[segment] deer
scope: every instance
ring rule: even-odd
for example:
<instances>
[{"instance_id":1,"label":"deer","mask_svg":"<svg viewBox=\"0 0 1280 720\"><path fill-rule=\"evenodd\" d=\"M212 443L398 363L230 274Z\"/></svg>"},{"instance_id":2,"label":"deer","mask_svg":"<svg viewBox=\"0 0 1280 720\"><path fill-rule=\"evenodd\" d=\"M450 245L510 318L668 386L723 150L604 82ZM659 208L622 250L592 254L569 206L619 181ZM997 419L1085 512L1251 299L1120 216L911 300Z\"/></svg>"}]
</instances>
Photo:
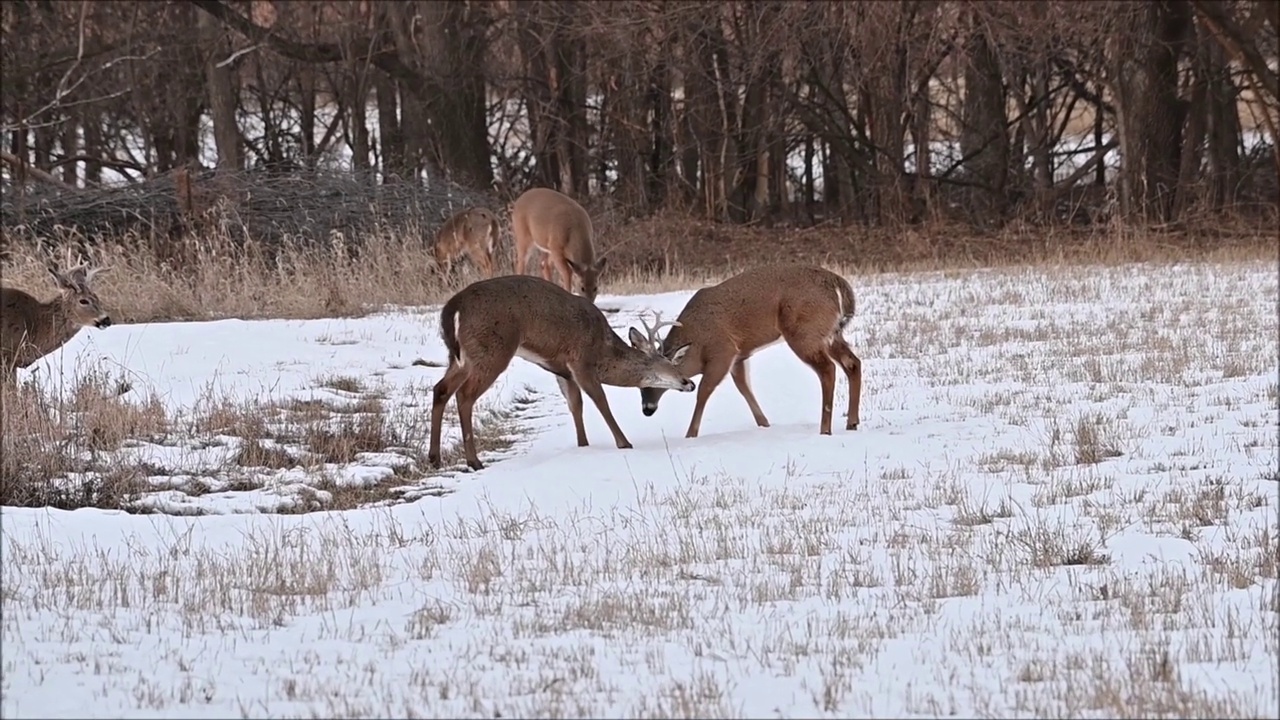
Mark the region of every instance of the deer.
<instances>
[{"instance_id":1,"label":"deer","mask_svg":"<svg viewBox=\"0 0 1280 720\"><path fill-rule=\"evenodd\" d=\"M841 334L853 318L855 306L852 288L844 278L819 266L799 264L772 264L749 269L718 284L696 291L674 321L664 322L657 314L645 348L649 353L670 359L683 377L701 376L695 406L685 437L697 438L707 400L726 375L730 376L760 428L770 426L750 387L747 362L755 352L784 340L796 356L818 373L822 401L819 434L830 435L837 364L841 367L849 384L846 430L858 429L862 380L861 362ZM647 417L655 413L665 389L658 387L641 388L642 413ZM658 340L657 328L671 326L664 339Z\"/></svg>"},{"instance_id":2,"label":"deer","mask_svg":"<svg viewBox=\"0 0 1280 720\"><path fill-rule=\"evenodd\" d=\"M454 214L437 230L433 250L435 259L444 276L449 277L455 261L465 254L487 279L494 276L494 256L501 231L501 226L495 213L484 207L473 206Z\"/></svg>"},{"instance_id":3,"label":"deer","mask_svg":"<svg viewBox=\"0 0 1280 720\"><path fill-rule=\"evenodd\" d=\"M46 268L60 294L49 301L40 301L27 292L13 287L0 287L0 374L6 384L16 383L16 369L29 367L38 360L63 346L84 327L104 329L112 324L111 317L91 286L94 277L109 269L104 267L92 268L82 263L63 272L52 261Z\"/></svg>"},{"instance_id":4,"label":"deer","mask_svg":"<svg viewBox=\"0 0 1280 720\"><path fill-rule=\"evenodd\" d=\"M583 422L583 392L591 399L612 433L617 449L628 449L633 447L615 420L602 385L692 392L696 385L676 369L687 348L673 347L668 356L647 352L645 337L635 327L630 328L630 345L617 334L596 304L547 280L527 275L507 275L472 283L453 295L443 306L440 313L441 336L448 352L448 365L442 378L433 387L428 463L437 470L441 465L440 442L445 406L455 395L466 463L475 472L484 468L477 456L472 425L473 406L517 355L556 376L560 391L570 408L579 448L589 445ZM640 320L649 335L653 332Z\"/></svg>"},{"instance_id":5,"label":"deer","mask_svg":"<svg viewBox=\"0 0 1280 720\"><path fill-rule=\"evenodd\" d=\"M594 303L598 292L599 278L606 265L606 258L596 259L593 244L593 227L589 215L581 205L568 196L550 188L533 188L526 191L511 204L511 218L514 241L514 262L516 274L523 275L530 255L535 248L542 253L542 277L550 282L553 264L561 278L563 289L573 292L572 277L577 277L584 297Z\"/></svg>"}]
</instances>

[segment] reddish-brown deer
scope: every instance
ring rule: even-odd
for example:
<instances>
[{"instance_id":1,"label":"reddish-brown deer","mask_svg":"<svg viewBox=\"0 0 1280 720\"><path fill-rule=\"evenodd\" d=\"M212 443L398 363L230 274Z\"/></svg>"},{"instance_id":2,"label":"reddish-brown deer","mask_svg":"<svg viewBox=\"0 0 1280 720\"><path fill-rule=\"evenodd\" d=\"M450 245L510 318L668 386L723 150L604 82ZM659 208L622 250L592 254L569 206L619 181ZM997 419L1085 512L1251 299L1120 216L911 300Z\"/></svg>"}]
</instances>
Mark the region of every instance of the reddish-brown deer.
<instances>
[{"instance_id":1,"label":"reddish-brown deer","mask_svg":"<svg viewBox=\"0 0 1280 720\"><path fill-rule=\"evenodd\" d=\"M598 293L600 275L606 264L606 258L596 259L593 243L593 227L589 215L581 205L568 196L549 188L533 188L522 194L511 206L512 231L514 238L514 262L516 274L523 275L530 254L536 249L542 253L542 277L550 282L553 265L558 272L564 289L573 292L572 278L577 276L583 297L594 302Z\"/></svg>"},{"instance_id":2,"label":"reddish-brown deer","mask_svg":"<svg viewBox=\"0 0 1280 720\"><path fill-rule=\"evenodd\" d=\"M770 426L751 389L747 372L747 360L756 352L783 339L798 358L814 369L820 380L822 397L820 434L830 434L837 364L843 369L850 385L846 429L852 430L858 427L862 380L861 362L841 334L855 314L853 290L847 280L821 267L797 264L778 264L756 267L694 294L673 324L669 333L659 342L654 328L646 344L651 353L671 359L685 378L701 375L694 411L685 437L697 437L707 399L727 374L732 378L760 428ZM641 388L642 410L647 417L656 413L663 388ZM678 359L672 350L688 348Z\"/></svg>"},{"instance_id":3,"label":"reddish-brown deer","mask_svg":"<svg viewBox=\"0 0 1280 720\"><path fill-rule=\"evenodd\" d=\"M83 327L107 328L113 323L109 314L91 286L92 279L107 268L93 268L83 263L62 272L52 263L46 268L59 291L58 297L42 302L23 290L10 287L0 288L0 374L5 382L14 382L17 368L26 368L64 345Z\"/></svg>"},{"instance_id":4,"label":"reddish-brown deer","mask_svg":"<svg viewBox=\"0 0 1280 720\"><path fill-rule=\"evenodd\" d=\"M448 299L440 313L441 333L450 360L444 376L434 385L428 460L434 468L441 465L440 443L444 411L450 398L456 396L465 458L469 467L479 471L483 466L477 456L472 425L473 406L517 355L555 375L572 414L578 446L589 445L583 423L583 392L592 400L613 434L618 449L632 448L612 414L602 385L692 392L696 386L676 369L686 350L673 346L666 356L645 351L646 335L631 327L629 345L613 331L604 314L590 301L545 280L525 275L507 275L472 283Z\"/></svg>"},{"instance_id":5,"label":"reddish-brown deer","mask_svg":"<svg viewBox=\"0 0 1280 720\"><path fill-rule=\"evenodd\" d=\"M501 232L501 226L497 217L492 211L483 207L471 207L455 214L442 225L436 234L433 250L436 263L445 277L450 277L454 263L464 255L470 258L473 265L487 278L494 276L494 257Z\"/></svg>"}]
</instances>

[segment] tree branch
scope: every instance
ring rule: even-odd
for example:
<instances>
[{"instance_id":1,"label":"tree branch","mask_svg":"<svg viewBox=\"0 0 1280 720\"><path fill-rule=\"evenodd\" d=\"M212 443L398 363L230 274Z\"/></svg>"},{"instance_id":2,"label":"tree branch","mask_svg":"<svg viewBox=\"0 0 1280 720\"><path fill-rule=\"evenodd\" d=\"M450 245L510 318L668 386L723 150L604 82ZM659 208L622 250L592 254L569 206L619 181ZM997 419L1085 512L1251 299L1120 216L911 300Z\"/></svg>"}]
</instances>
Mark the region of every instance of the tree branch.
<instances>
[{"instance_id":1,"label":"tree branch","mask_svg":"<svg viewBox=\"0 0 1280 720\"><path fill-rule=\"evenodd\" d=\"M1261 87L1273 102L1280 102L1280 79L1270 68L1256 45L1248 41L1249 34L1234 21L1224 8L1224 3L1201 0L1191 0L1191 4L1198 15L1204 22L1217 42L1229 53L1249 68L1257 79Z\"/></svg>"},{"instance_id":2,"label":"tree branch","mask_svg":"<svg viewBox=\"0 0 1280 720\"><path fill-rule=\"evenodd\" d=\"M253 22L232 9L219 0L187 0L192 4L256 44L266 45L282 56L302 62L313 63L331 63L347 60L342 44L333 43L301 43L282 36ZM406 81L406 88L417 94L421 93L424 79L419 73L401 60L394 49L382 47L356 57L356 61L368 61L395 79ZM353 47L363 46L372 48L374 43L368 41L352 42Z\"/></svg>"},{"instance_id":3,"label":"tree branch","mask_svg":"<svg viewBox=\"0 0 1280 720\"><path fill-rule=\"evenodd\" d=\"M25 175L35 180L61 188L73 188L71 186L51 174L40 169L29 165L20 158L7 150L0 149L0 160L14 168L18 176Z\"/></svg>"}]
</instances>

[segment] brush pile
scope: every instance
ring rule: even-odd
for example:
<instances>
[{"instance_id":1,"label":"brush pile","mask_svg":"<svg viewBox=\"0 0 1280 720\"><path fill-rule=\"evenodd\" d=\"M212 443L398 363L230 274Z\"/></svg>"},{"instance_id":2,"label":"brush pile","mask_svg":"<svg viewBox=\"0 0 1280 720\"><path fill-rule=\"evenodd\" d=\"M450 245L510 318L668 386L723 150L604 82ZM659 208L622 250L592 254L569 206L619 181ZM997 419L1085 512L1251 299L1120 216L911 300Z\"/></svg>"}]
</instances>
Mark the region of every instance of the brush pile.
<instances>
[{"instance_id":1,"label":"brush pile","mask_svg":"<svg viewBox=\"0 0 1280 720\"><path fill-rule=\"evenodd\" d=\"M86 189L42 183L6 188L0 199L0 224L5 236L49 239L76 236L91 244L125 238L176 239L192 232L198 235L215 228L232 239L270 246L284 242L327 244L337 233L353 244L375 231L401 231L428 232L439 226L449 215L472 204L497 208L495 197L440 180L383 184L348 172L314 172L286 174L258 171L235 174L181 170L131 185Z\"/></svg>"}]
</instances>

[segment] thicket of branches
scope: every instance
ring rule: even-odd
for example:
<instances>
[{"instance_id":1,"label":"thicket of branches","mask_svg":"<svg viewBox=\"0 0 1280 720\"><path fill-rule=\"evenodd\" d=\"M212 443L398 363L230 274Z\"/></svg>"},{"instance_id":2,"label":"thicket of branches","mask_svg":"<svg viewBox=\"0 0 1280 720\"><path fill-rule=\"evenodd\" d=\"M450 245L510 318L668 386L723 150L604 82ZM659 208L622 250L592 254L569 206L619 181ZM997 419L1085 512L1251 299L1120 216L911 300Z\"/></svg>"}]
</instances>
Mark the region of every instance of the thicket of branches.
<instances>
[{"instance_id":1,"label":"thicket of branches","mask_svg":"<svg viewBox=\"0 0 1280 720\"><path fill-rule=\"evenodd\" d=\"M2 4L3 81L0 85L7 226L31 206L36 186L91 188L112 179L141 184L202 163L228 177L248 171L288 175L341 172L414 187L438 187L445 180L506 200L531 185L551 186L641 216L668 207L731 223L838 221L890 226L942 217L990 227L1016 217L1035 223L1096 222L1106 217L1161 225L1206 212L1270 213L1276 205L1280 158L1273 141L1280 110L1276 65L1280 2L1187 0L976 2L930 1L819 3L769 0L698 2L550 0L344 2L19 0Z\"/></svg>"}]
</instances>

